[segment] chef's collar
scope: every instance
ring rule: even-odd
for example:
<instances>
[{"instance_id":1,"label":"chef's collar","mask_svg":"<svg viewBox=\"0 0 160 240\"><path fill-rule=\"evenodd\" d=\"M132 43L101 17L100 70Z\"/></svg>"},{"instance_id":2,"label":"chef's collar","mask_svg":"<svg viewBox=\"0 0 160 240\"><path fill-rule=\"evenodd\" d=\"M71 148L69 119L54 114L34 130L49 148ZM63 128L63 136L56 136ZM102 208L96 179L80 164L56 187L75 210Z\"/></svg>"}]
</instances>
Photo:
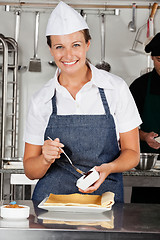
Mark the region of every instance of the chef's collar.
<instances>
[{"instance_id":1,"label":"chef's collar","mask_svg":"<svg viewBox=\"0 0 160 240\"><path fill-rule=\"evenodd\" d=\"M98 69L96 67L89 63L90 68L92 72L92 80L93 84L99 88L108 89L114 89L114 87L112 83L111 79L113 79L113 75L110 73L106 71Z\"/></svg>"},{"instance_id":2,"label":"chef's collar","mask_svg":"<svg viewBox=\"0 0 160 240\"><path fill-rule=\"evenodd\" d=\"M92 73L92 77L91 81L86 84L88 85L86 89L86 90L92 86L93 85L94 85L99 88L109 89L113 89L114 87L111 81L110 81L112 74L105 71L105 72L101 70L98 69L90 63L88 61L88 64L90 68ZM58 87L62 87L61 86L58 81L58 77L60 73L60 69L58 69L56 76L57 76L56 79L56 86L59 90L60 88ZM103 80L106 79L106 81Z\"/></svg>"},{"instance_id":3,"label":"chef's collar","mask_svg":"<svg viewBox=\"0 0 160 240\"><path fill-rule=\"evenodd\" d=\"M99 88L108 89L112 90L114 87L112 83L113 77L114 76L110 73L106 71L97 69L97 68L90 63L89 62L89 66L92 72L92 78L88 85L94 85ZM60 85L58 81L58 77L60 73L61 70L58 68L57 67L54 78L50 80L48 84L45 87L50 86L48 90L48 92L46 96L43 96L46 98L46 102L47 102L54 96L56 88L58 91L58 88Z\"/></svg>"}]
</instances>

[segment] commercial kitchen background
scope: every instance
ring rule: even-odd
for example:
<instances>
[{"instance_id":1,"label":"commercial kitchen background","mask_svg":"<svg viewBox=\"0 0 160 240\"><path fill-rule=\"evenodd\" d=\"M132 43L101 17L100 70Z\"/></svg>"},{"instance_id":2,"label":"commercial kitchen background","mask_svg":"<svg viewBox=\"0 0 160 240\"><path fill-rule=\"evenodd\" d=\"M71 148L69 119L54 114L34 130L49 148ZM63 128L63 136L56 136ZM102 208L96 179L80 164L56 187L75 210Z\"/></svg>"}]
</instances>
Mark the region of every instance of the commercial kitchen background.
<instances>
[{"instance_id":1,"label":"commercial kitchen background","mask_svg":"<svg viewBox=\"0 0 160 240\"><path fill-rule=\"evenodd\" d=\"M16 17L15 10L21 10L20 28L18 44L19 65L28 67L19 71L18 70L19 92L20 101L19 110L19 122L18 153L19 157L23 156L24 146L23 135L28 106L31 96L39 89L50 79L54 76L55 70L56 68L49 65L48 62L52 60L46 41L45 33L47 21L52 9L52 8L45 9L33 7L17 7L11 6L9 12L5 10L4 6L0 6L0 33L7 37L15 37L15 31ZM100 62L101 58L101 41L100 26L101 20L100 15L101 11L106 13L105 18L105 59L111 66L111 73L115 74L123 78L129 86L133 80L139 76L143 70L147 68L147 55L138 53L131 51L136 35L137 31L142 25L146 23L150 12L150 10L146 8L136 8L136 32L129 31L128 24L132 19L132 8L127 8L119 8L119 15L114 15L112 10L116 8L104 10L105 9L96 9L92 10L83 8L87 15L87 22L89 26L91 35L92 37L90 49L88 53L88 57L94 65ZM35 22L35 11L40 11L39 39L38 42L38 56L41 60L42 68L42 72L29 72L28 69L30 58L33 57ZM87 4L94 3L92 4L97 4L119 5L131 6L133 2L131 1L97 1L93 0L91 1L87 1ZM154 23L155 33L160 32L160 10L158 9L155 16ZM135 1L138 6L144 5L147 6L152 5L155 1ZM80 1L64 1L67 3L73 4L85 3L85 1L78 0ZM40 2L55 3L59 1L39 1L34 0L33 3ZM142 37L145 43L146 37ZM12 2L20 2L18 1L9 1ZM141 47L143 51L143 45Z\"/></svg>"}]
</instances>

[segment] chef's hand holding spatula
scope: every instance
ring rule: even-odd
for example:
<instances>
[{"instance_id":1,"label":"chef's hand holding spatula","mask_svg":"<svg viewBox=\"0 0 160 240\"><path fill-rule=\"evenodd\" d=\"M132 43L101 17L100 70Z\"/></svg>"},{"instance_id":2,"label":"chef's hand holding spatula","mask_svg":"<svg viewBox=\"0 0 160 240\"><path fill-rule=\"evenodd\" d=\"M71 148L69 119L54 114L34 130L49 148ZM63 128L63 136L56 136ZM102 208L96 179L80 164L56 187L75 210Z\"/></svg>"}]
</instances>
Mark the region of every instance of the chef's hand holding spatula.
<instances>
[{"instance_id":1,"label":"chef's hand holding spatula","mask_svg":"<svg viewBox=\"0 0 160 240\"><path fill-rule=\"evenodd\" d=\"M63 148L65 146L61 143L60 142L59 138L57 138L53 140L48 140L44 142L44 144L42 148L42 153L44 157L45 161L47 164L51 164L55 162L55 160L60 158L60 155L63 151L59 148Z\"/></svg>"}]
</instances>

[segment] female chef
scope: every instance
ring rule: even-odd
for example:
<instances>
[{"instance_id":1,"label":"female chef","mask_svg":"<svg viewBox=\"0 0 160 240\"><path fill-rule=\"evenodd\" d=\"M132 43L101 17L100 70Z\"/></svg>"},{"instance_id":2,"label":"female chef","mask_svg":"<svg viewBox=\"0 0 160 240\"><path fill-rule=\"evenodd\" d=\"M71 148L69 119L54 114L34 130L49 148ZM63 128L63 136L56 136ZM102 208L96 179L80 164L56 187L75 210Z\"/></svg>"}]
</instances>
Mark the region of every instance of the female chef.
<instances>
[{"instance_id":1,"label":"female chef","mask_svg":"<svg viewBox=\"0 0 160 240\"><path fill-rule=\"evenodd\" d=\"M42 89L33 96L29 110L25 134L25 141L24 164L25 174L31 179L39 179L34 191L32 199L41 201L51 193L58 194L68 194L80 192L86 193L101 194L108 191L115 192L115 202L123 202L123 191L122 172L130 169L137 165L139 161L139 143L138 126L142 123L133 99L125 82L119 77L105 71L96 68L86 60L86 55L90 45L90 37L87 23L79 13L61 1L53 11L49 19L47 27L46 34L50 47L50 51L58 68L57 69L54 78L49 81ZM76 181L81 175L74 170L59 147L62 147L70 157L74 165L83 171L86 172L93 167L99 172L100 176L99 180L93 185L84 191L76 187ZM48 139L49 136L53 141Z\"/></svg>"}]
</instances>

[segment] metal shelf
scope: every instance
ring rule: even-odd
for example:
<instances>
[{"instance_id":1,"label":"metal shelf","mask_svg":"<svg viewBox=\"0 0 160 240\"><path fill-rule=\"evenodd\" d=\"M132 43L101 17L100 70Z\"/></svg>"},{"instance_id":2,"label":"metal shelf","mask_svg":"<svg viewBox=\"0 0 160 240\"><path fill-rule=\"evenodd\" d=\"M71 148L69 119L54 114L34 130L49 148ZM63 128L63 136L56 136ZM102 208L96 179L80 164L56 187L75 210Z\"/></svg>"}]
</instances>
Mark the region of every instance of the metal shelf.
<instances>
[{"instance_id":1,"label":"metal shelf","mask_svg":"<svg viewBox=\"0 0 160 240\"><path fill-rule=\"evenodd\" d=\"M2 54L2 62L0 74L3 77L0 77L1 81L0 82L0 92L1 90L0 99L0 109L1 107L0 116L0 122L1 126L0 131L0 161L1 163L6 156L12 158L17 157L18 133L18 123L19 119L18 114L18 106L19 102L18 91L18 82L17 78L18 64L18 47L17 43L14 39L9 37L5 37L4 35L0 34L0 51ZM2 172L1 174L1 190L0 195L1 201L3 198L3 179L4 177ZM8 72L9 70L12 70L9 75Z\"/></svg>"}]
</instances>

